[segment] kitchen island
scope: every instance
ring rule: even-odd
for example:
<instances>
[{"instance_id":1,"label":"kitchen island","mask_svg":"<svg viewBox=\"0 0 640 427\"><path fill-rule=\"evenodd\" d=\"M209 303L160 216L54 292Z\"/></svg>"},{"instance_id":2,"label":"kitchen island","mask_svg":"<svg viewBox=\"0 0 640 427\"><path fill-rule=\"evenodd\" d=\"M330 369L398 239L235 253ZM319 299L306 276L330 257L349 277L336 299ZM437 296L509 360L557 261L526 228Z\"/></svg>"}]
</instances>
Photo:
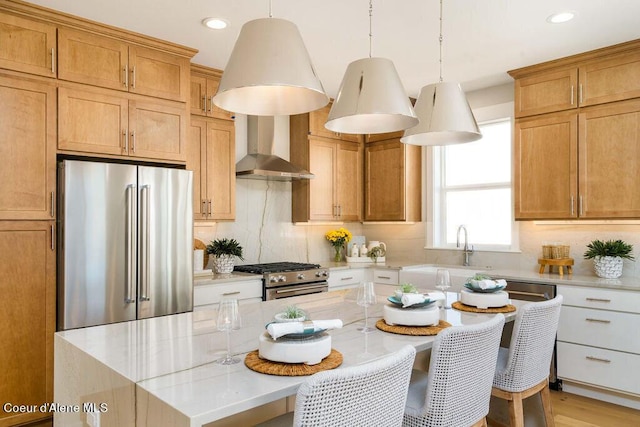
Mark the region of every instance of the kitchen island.
<instances>
[{"instance_id":1,"label":"kitchen island","mask_svg":"<svg viewBox=\"0 0 640 427\"><path fill-rule=\"evenodd\" d=\"M248 369L242 362L228 367L213 363L226 352L225 334L216 330L216 311L205 310L195 312L60 332L55 335L55 369L54 402L78 411L54 412L55 426L99 425L103 427L114 426L207 426L226 425L230 418L293 396L306 377L284 377L261 374ZM241 304L242 329L232 332L232 352L242 356L257 348L259 335L264 332L265 325L286 305L295 304L307 311L312 319L342 319L344 328L331 331L332 347L343 354L343 368L360 364L397 350L405 344L411 344L421 353L431 348L434 337L418 337L392 334L377 330L369 334L363 334L356 329L364 322L364 309L355 303L355 290L343 290L279 300ZM441 318L455 325L478 323L494 315L470 313L441 309ZM394 286L377 285L378 303L369 309L369 323L373 323L382 316L382 306L393 292ZM269 409L273 415L287 410L285 406ZM508 321L516 318L513 312L506 315ZM449 293L450 303L457 295ZM513 301L517 308L523 302Z\"/></svg>"}]
</instances>

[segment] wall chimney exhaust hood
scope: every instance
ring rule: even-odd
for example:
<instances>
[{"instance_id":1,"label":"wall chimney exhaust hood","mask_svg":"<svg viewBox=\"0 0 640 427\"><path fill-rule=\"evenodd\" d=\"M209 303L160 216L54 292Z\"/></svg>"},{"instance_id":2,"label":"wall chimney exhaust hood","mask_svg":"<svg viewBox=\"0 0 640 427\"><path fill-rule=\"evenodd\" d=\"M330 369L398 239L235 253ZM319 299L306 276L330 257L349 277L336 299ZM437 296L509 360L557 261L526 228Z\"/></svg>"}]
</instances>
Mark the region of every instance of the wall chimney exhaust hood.
<instances>
[{"instance_id":1,"label":"wall chimney exhaust hood","mask_svg":"<svg viewBox=\"0 0 640 427\"><path fill-rule=\"evenodd\" d=\"M274 116L247 116L247 132L248 154L236 164L236 178L287 181L295 179L309 179L314 178L314 175L308 171L296 166L285 160L273 154L274 134Z\"/></svg>"}]
</instances>

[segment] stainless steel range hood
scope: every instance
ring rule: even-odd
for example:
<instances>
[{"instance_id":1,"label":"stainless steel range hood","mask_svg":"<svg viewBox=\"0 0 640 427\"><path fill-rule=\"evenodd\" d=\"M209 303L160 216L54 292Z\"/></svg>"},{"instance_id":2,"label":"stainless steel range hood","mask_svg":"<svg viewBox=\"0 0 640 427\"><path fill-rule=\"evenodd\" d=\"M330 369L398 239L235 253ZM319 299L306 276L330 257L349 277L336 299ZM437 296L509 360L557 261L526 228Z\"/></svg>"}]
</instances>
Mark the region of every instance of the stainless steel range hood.
<instances>
[{"instance_id":1,"label":"stainless steel range hood","mask_svg":"<svg viewBox=\"0 0 640 427\"><path fill-rule=\"evenodd\" d=\"M314 178L314 175L308 171L296 166L285 160L273 154L274 134L274 116L247 116L247 132L248 154L236 164L236 174L237 178L270 180L289 181L293 179L309 179Z\"/></svg>"}]
</instances>

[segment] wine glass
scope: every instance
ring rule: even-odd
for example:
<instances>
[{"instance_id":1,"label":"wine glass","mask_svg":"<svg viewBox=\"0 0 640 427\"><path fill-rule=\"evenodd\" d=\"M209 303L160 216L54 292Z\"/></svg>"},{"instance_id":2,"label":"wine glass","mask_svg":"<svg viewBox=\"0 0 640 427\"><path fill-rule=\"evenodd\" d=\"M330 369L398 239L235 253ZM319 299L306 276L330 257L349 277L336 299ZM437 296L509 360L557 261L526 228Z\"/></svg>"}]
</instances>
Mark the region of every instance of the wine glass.
<instances>
[{"instance_id":1,"label":"wine glass","mask_svg":"<svg viewBox=\"0 0 640 427\"><path fill-rule=\"evenodd\" d=\"M357 329L364 333L368 333L374 331L374 328L368 327L368 307L376 303L376 297L373 282L363 282L361 286L358 289L357 304L364 307L365 315L365 323L364 327Z\"/></svg>"},{"instance_id":2,"label":"wine glass","mask_svg":"<svg viewBox=\"0 0 640 427\"><path fill-rule=\"evenodd\" d=\"M240 359L231 356L230 343L230 334L231 330L238 330L241 326L241 321L237 299L229 298L224 298L219 302L219 307L217 321L217 329L220 331L226 331L227 353L225 357L217 360L216 363L224 365L229 365L239 363Z\"/></svg>"},{"instance_id":3,"label":"wine glass","mask_svg":"<svg viewBox=\"0 0 640 427\"><path fill-rule=\"evenodd\" d=\"M450 276L449 270L445 269L438 269L436 273L436 288L442 291L445 297L443 305L445 309L451 308L447 303L447 297L446 290L451 287Z\"/></svg>"}]
</instances>

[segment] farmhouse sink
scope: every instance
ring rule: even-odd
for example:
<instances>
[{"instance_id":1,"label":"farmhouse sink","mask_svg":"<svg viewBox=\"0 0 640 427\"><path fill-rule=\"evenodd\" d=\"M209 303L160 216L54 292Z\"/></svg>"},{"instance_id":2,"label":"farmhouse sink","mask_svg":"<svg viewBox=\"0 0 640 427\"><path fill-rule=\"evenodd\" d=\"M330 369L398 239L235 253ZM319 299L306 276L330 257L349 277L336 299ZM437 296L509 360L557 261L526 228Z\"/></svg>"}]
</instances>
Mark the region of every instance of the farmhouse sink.
<instances>
[{"instance_id":1,"label":"farmhouse sink","mask_svg":"<svg viewBox=\"0 0 640 427\"><path fill-rule=\"evenodd\" d=\"M420 289L435 289L435 285L436 271L441 268L449 270L451 281L451 286L450 291L455 292L461 291L465 282L476 273L485 272L485 270L474 267L440 266L434 265L432 266L421 266L405 268L399 271L399 283L411 283Z\"/></svg>"}]
</instances>

